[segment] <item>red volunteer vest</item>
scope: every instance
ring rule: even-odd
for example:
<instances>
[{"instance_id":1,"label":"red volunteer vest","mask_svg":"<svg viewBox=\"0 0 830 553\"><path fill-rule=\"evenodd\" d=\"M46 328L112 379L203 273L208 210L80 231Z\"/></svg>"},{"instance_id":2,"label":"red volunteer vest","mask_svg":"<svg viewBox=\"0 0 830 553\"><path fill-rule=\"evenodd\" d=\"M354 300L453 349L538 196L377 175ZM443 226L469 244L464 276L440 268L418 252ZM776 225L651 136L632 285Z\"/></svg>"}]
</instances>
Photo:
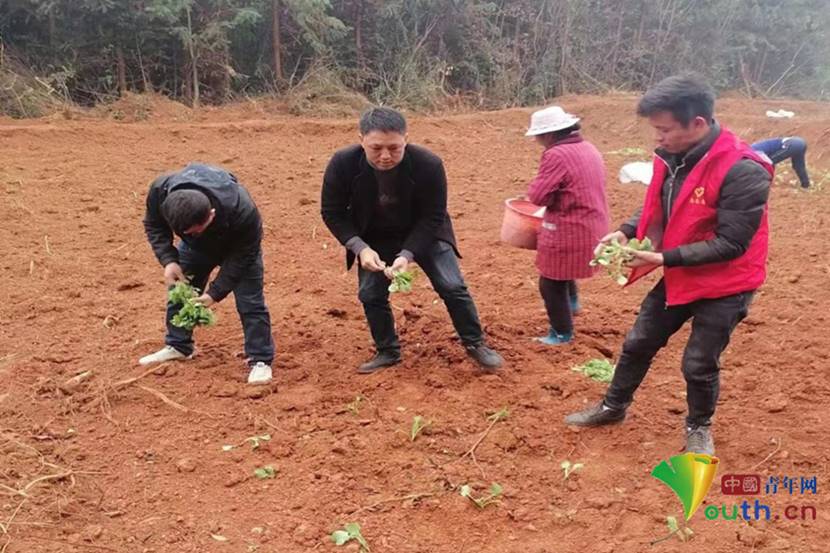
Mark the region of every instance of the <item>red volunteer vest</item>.
<instances>
[{"instance_id":1,"label":"red volunteer vest","mask_svg":"<svg viewBox=\"0 0 830 553\"><path fill-rule=\"evenodd\" d=\"M653 166L653 173L637 230L637 239L649 237L657 251L666 251L683 245L714 238L717 221L717 205L724 179L728 171L741 159L751 159L761 164L773 176L774 167L727 129L723 127L720 134L710 149L688 174L674 202L668 223L663 230L662 188L668 169L664 161L655 155ZM712 299L757 289L765 281L769 231L766 205L760 225L746 252L734 260L687 267L663 267L668 305L680 305L703 299ZM629 278L629 285L657 267L652 265L633 269Z\"/></svg>"}]
</instances>

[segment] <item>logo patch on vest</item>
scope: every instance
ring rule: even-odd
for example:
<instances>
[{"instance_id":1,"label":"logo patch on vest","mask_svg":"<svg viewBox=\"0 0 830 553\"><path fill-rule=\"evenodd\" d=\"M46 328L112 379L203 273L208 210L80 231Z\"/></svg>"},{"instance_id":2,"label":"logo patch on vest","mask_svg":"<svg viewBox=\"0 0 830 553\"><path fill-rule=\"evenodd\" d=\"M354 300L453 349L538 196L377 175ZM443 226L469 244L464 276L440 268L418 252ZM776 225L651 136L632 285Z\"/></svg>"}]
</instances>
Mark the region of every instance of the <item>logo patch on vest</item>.
<instances>
[{"instance_id":1,"label":"logo patch on vest","mask_svg":"<svg viewBox=\"0 0 830 553\"><path fill-rule=\"evenodd\" d=\"M706 205L706 202L704 196L705 191L703 186L694 189L693 194L689 201L691 204L702 205Z\"/></svg>"}]
</instances>

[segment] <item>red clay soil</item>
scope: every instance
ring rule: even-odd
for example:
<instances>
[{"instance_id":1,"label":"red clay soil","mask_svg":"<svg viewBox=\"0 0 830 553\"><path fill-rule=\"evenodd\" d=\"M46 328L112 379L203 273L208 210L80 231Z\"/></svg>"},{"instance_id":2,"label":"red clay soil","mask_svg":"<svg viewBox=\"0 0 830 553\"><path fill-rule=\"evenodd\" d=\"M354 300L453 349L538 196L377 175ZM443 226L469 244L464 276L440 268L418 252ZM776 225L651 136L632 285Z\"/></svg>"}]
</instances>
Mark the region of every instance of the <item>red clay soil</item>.
<instances>
[{"instance_id":1,"label":"red clay soil","mask_svg":"<svg viewBox=\"0 0 830 553\"><path fill-rule=\"evenodd\" d=\"M359 522L373 552L515 552L774 551L825 552L830 541L828 474L828 259L827 254L830 104L728 100L719 104L721 120L747 139L796 134L807 138L813 175L825 190L797 191L789 164L782 167L771 197L772 241L768 279L723 358L722 391L715 430L721 472L818 478L818 494L761 495L774 520L709 521L701 509L689 522L695 537L685 545L676 536L651 547L650 542L667 534L666 515L681 516L681 502L649 472L682 448L685 385L678 366L688 327L660 353L624 425L577 431L564 427L563 416L600 397L605 386L570 370L588 359L616 355L650 282L622 290L604 275L583 283L575 344L551 349L530 341L547 330L531 254L498 242L503 199L523 192L541 153L523 134L530 110L412 119L410 138L443 156L450 181L450 207L464 257L462 265L492 344L507 358L501 375L479 376L454 336L445 308L422 276L413 293L392 299L406 353L402 365L373 376L358 376L354 369L373 352L352 274L345 272L342 250L318 217L321 175L330 153L356 138L355 120L246 119L217 111L187 122L42 121L9 123L0 128L0 268L0 552L254 552L357 551L357 544L335 548L329 533L349 522ZM146 188L155 175L196 159L228 167L249 187L265 218L266 293L278 349L274 386L253 389L244 384L241 328L231 299L217 306L219 325L197 332L199 356L191 362L169 364L148 375L135 360L162 345L164 285L141 226ZM614 223L618 223L642 201L644 187L618 184L615 176L624 162L643 157L622 148L650 149L650 130L633 115L634 96L563 98L561 104L584 117L585 133L605 155ZM493 481L504 486L503 501L480 511L457 491L465 483L482 495ZM470 456L462 457L489 425L488 415L504 406L510 410ZM816 520L784 520L785 506L816 506ZM705 505L731 505L745 499L722 496L717 479ZM413 443L408 434L415 414L432 422ZM797 112L793 120L767 119L764 110L783 107ZM565 481L559 464L565 459L585 465ZM254 450L245 438L268 433L272 439ZM275 478L259 480L252 471L271 464ZM92 374L78 385L66 381L87 370Z\"/></svg>"}]
</instances>

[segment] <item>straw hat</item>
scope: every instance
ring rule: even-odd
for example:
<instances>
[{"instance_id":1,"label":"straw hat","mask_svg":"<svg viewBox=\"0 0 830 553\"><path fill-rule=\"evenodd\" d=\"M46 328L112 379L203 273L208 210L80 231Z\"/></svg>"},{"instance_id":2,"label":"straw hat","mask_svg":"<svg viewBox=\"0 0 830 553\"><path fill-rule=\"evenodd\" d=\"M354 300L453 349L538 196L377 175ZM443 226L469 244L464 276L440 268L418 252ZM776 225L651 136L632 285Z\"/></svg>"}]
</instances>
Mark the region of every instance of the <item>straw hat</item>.
<instances>
[{"instance_id":1,"label":"straw hat","mask_svg":"<svg viewBox=\"0 0 830 553\"><path fill-rule=\"evenodd\" d=\"M531 124L525 135L528 136L536 136L568 128L576 124L580 119L574 115L566 112L559 106L550 106L550 107L534 112L531 117Z\"/></svg>"}]
</instances>

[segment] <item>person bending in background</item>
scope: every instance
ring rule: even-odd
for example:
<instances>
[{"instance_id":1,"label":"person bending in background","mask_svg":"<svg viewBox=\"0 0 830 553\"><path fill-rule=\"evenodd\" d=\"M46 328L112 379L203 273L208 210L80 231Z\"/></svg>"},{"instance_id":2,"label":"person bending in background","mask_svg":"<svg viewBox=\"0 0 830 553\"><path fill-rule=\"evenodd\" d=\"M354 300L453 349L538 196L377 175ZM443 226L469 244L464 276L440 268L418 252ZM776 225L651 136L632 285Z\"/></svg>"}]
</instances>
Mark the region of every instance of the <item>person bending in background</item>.
<instances>
[{"instance_id":1,"label":"person bending in background","mask_svg":"<svg viewBox=\"0 0 830 553\"><path fill-rule=\"evenodd\" d=\"M775 165L787 159L791 159L791 164L800 182L802 188L810 188L810 181L806 166L806 159L805 159L807 147L806 141L802 137L792 136L793 137L772 138L763 140L752 144L752 149L756 151L764 153Z\"/></svg>"},{"instance_id":2,"label":"person bending in background","mask_svg":"<svg viewBox=\"0 0 830 553\"><path fill-rule=\"evenodd\" d=\"M532 203L546 208L537 243L536 265L540 274L539 287L551 325L548 335L534 339L548 345L566 344L572 340L574 334L572 314L580 309L575 279L592 277L599 268L589 266L597 240L607 233L609 217L605 189L605 169L600 152L581 136L579 118L566 112L558 105L532 113L530 127L525 136L532 136L544 149L537 176L529 185L527 196Z\"/></svg>"}]
</instances>

